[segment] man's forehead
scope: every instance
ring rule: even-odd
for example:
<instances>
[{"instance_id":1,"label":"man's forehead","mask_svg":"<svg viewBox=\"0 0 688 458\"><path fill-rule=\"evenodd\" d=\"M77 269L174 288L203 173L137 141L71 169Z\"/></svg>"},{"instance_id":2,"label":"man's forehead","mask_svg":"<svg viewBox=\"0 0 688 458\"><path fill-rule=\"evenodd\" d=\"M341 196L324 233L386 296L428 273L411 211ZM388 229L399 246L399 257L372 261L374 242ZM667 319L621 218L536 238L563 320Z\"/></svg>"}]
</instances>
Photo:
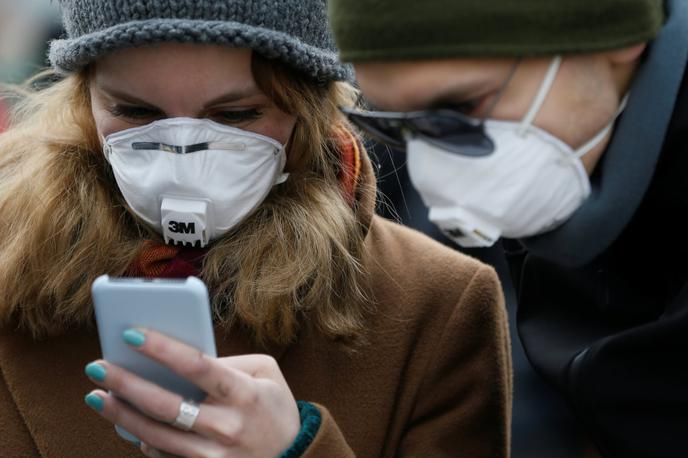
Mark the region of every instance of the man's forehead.
<instances>
[{"instance_id":1,"label":"man's forehead","mask_svg":"<svg viewBox=\"0 0 688 458\"><path fill-rule=\"evenodd\" d=\"M458 102L468 98L486 86L500 82L514 61L503 59L444 59L442 60L427 60L384 62L369 62L355 63L356 75L365 98L378 109L405 111L427 108L445 98Z\"/></svg>"}]
</instances>

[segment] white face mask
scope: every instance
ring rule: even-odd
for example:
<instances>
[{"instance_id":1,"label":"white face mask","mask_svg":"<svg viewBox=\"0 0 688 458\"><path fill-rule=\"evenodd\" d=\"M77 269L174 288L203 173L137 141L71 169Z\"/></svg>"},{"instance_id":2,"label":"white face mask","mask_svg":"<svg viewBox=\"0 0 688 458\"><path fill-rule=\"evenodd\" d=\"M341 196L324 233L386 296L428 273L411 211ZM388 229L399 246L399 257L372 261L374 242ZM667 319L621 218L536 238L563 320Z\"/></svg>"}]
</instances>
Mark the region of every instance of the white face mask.
<instances>
[{"instance_id":1,"label":"white face mask","mask_svg":"<svg viewBox=\"0 0 688 458\"><path fill-rule=\"evenodd\" d=\"M284 182L288 175L283 173L286 161L286 155L283 145L271 138L220 124L207 119L171 118L112 134L105 139L104 150L122 194L133 212L163 235L166 243L205 247L210 240L220 237L245 219L264 201L274 185Z\"/></svg>"},{"instance_id":2,"label":"white face mask","mask_svg":"<svg viewBox=\"0 0 688 458\"><path fill-rule=\"evenodd\" d=\"M478 157L463 156L446 151L419 138L412 138L407 141L408 167L411 180L430 210L429 218L450 238L463 247L491 247L500 237L519 238L536 235L553 229L564 222L580 207L591 193L589 179L580 158L600 143L611 130L616 118L625 105L626 98L613 120L587 144L575 151L570 146L532 124L553 84L562 59L557 56L553 61L529 112L521 122L489 120L485 122L485 131L495 144L495 151L488 156Z\"/></svg>"}]
</instances>

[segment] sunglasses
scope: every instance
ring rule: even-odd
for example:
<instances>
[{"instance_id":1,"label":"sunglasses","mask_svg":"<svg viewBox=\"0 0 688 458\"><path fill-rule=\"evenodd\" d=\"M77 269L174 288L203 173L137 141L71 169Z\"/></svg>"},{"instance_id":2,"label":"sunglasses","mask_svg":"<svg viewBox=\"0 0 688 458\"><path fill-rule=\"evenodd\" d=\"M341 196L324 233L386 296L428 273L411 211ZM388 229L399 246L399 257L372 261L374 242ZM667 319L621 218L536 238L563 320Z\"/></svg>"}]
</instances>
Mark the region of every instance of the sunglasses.
<instances>
[{"instance_id":1,"label":"sunglasses","mask_svg":"<svg viewBox=\"0 0 688 458\"><path fill-rule=\"evenodd\" d=\"M405 150L407 141L414 138L421 139L444 150L461 156L478 157L488 156L494 152L495 145L492 139L485 133L484 120L468 116L460 111L447 108L434 110L405 112L365 111L341 107L340 109L352 124L356 126L375 140L396 149ZM522 59L517 57L510 71L498 90L494 99L485 116L489 116L512 79Z\"/></svg>"},{"instance_id":2,"label":"sunglasses","mask_svg":"<svg viewBox=\"0 0 688 458\"><path fill-rule=\"evenodd\" d=\"M483 122L478 119L472 118L460 112L449 109L430 110L426 111L406 112L361 111L348 108L339 108L352 123L375 140L391 147L402 150L406 149L406 143L409 138L418 138L452 153L465 156L478 157L491 155L495 148L494 142L485 133Z\"/></svg>"}]
</instances>

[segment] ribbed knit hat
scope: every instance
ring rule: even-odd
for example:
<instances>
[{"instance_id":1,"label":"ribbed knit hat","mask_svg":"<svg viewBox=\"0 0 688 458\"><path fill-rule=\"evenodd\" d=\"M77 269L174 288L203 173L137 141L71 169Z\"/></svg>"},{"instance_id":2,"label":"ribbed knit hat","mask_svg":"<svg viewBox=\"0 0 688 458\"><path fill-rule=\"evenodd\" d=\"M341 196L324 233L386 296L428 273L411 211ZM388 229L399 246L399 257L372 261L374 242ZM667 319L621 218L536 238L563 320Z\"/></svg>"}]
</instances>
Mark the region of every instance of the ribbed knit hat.
<instances>
[{"instance_id":1,"label":"ribbed knit hat","mask_svg":"<svg viewBox=\"0 0 688 458\"><path fill-rule=\"evenodd\" d=\"M326 19L326 0L59 0L68 38L51 42L49 58L54 68L63 74L75 72L101 57L116 50L165 42L218 44L252 49L269 59L278 59L320 81L352 80L352 71L338 61L336 50Z\"/></svg>"},{"instance_id":2,"label":"ribbed knit hat","mask_svg":"<svg viewBox=\"0 0 688 458\"><path fill-rule=\"evenodd\" d=\"M662 27L664 19L664 0L330 0L330 19L343 61L352 61L465 57L487 57L559 54L601 51L620 48L653 39Z\"/></svg>"}]
</instances>

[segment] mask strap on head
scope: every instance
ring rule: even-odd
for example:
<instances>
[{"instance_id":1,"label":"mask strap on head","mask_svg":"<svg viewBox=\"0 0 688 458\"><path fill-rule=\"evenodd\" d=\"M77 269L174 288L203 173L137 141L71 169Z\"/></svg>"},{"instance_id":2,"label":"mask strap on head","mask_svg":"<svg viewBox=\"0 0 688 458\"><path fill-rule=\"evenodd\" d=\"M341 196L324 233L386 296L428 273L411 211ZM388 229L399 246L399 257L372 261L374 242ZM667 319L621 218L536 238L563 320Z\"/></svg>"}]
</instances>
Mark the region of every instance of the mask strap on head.
<instances>
[{"instance_id":1,"label":"mask strap on head","mask_svg":"<svg viewBox=\"0 0 688 458\"><path fill-rule=\"evenodd\" d=\"M581 158L597 146L611 131L617 119L625 109L627 105L629 94L627 94L622 100L618 108L611 121L593 138L574 152L573 156L579 159Z\"/></svg>"},{"instance_id":2,"label":"mask strap on head","mask_svg":"<svg viewBox=\"0 0 688 458\"><path fill-rule=\"evenodd\" d=\"M521 122L517 133L522 136L525 135L528 130L532 125L555 81L562 60L561 56L557 55L553 59L537 94L529 110Z\"/></svg>"}]
</instances>

